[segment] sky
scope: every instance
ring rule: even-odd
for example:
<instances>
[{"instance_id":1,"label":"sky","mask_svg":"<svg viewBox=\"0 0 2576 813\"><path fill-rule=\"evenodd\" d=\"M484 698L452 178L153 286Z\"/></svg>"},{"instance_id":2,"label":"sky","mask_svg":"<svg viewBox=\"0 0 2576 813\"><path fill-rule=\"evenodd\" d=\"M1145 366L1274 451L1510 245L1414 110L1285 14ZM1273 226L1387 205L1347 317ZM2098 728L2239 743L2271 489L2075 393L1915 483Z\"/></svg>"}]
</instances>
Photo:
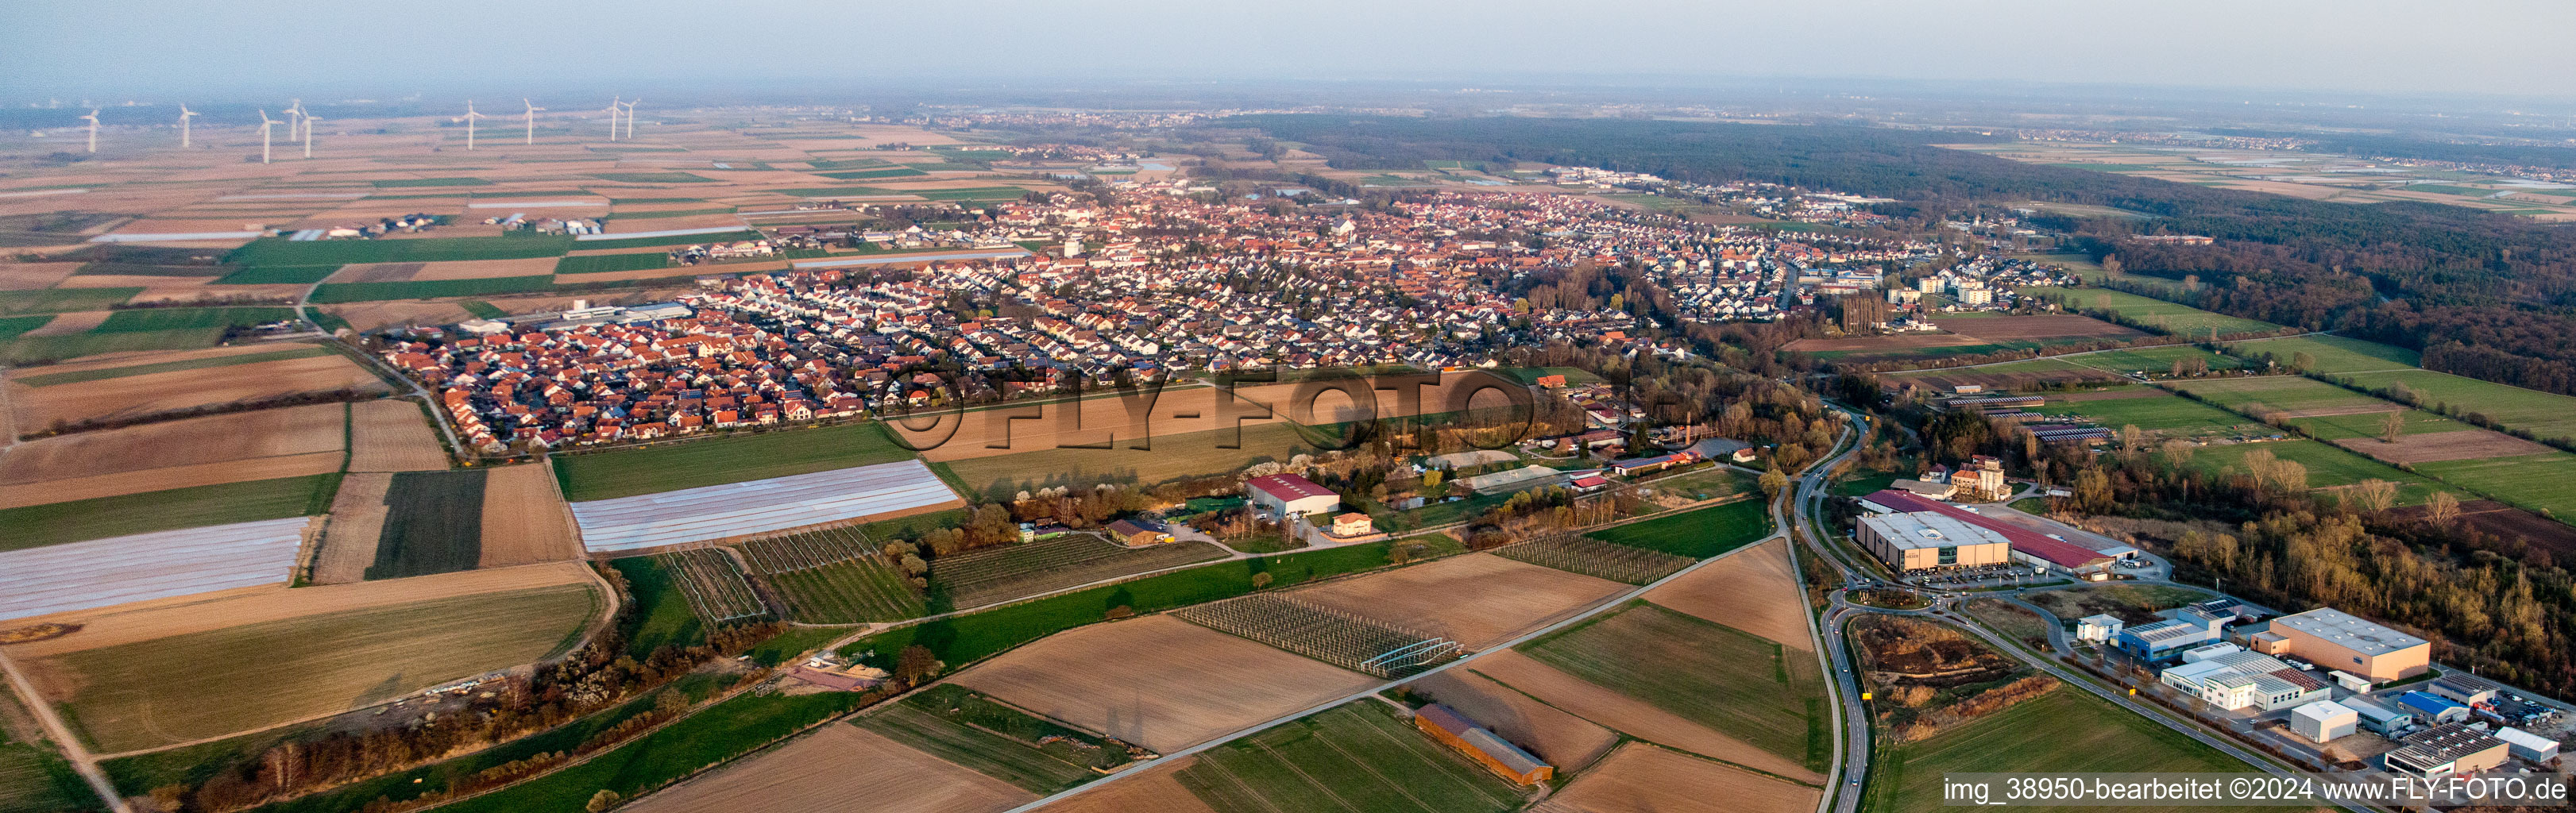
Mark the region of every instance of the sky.
<instances>
[{"instance_id":1,"label":"sky","mask_svg":"<svg viewBox=\"0 0 2576 813\"><path fill-rule=\"evenodd\" d=\"M2164 0L2118 3L2095 0L1699 0L1486 0L1478 3L1414 0L1000 0L892 3L767 0L745 3L672 0L394 3L11 0L0 24L0 96L15 98L255 94L308 89L393 96L471 88L523 88L507 96L667 83L766 90L928 81L1392 79L1503 83L1650 76L1683 79L1841 78L2106 84L2384 94L2477 94L2574 99L2576 2L2485 0Z\"/></svg>"}]
</instances>

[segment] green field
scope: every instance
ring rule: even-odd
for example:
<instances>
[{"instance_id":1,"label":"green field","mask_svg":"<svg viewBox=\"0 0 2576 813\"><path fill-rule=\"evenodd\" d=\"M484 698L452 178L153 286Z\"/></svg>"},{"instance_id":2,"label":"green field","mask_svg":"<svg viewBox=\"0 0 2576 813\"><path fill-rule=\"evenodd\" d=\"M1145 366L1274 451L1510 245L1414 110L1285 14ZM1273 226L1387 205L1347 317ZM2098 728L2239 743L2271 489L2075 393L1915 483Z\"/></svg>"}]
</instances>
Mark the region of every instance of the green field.
<instances>
[{"instance_id":1,"label":"green field","mask_svg":"<svg viewBox=\"0 0 2576 813\"><path fill-rule=\"evenodd\" d=\"M377 543L375 562L363 572L366 579L400 578L475 569L480 559L485 469L393 473L387 496L387 508Z\"/></svg>"},{"instance_id":2,"label":"green field","mask_svg":"<svg viewBox=\"0 0 2576 813\"><path fill-rule=\"evenodd\" d=\"M1638 600L1626 607L1519 647L1526 655L1586 681L1645 702L1815 770L1824 770L1831 750L1830 719L1824 707L1822 676L1811 654L1714 623Z\"/></svg>"},{"instance_id":3,"label":"green field","mask_svg":"<svg viewBox=\"0 0 2576 813\"><path fill-rule=\"evenodd\" d=\"M34 362L57 361L101 354L150 350L198 349L215 346L222 338L222 327L161 331L105 332L92 331L68 335L35 337L21 336L0 349L0 364L26 364Z\"/></svg>"},{"instance_id":4,"label":"green field","mask_svg":"<svg viewBox=\"0 0 2576 813\"><path fill-rule=\"evenodd\" d=\"M1699 559L1707 558L1749 544L1770 534L1772 527L1766 504L1760 500L1747 500L1718 506L1698 509L1614 527L1588 534L1595 539Z\"/></svg>"},{"instance_id":5,"label":"green field","mask_svg":"<svg viewBox=\"0 0 2576 813\"><path fill-rule=\"evenodd\" d=\"M2310 488L2319 488L2355 484L2367 479L2386 480L2400 485L2398 504L2414 504L2423 501L2435 490L2442 490L2440 485L2418 474L2411 474L2367 457L2323 442L2300 439L2274 442L2206 446L2194 450L2191 465L2204 470L2216 471L2228 468L2245 471L2242 462L2245 456L2259 450L2271 453L2276 459L2298 462L2306 468Z\"/></svg>"},{"instance_id":6,"label":"green field","mask_svg":"<svg viewBox=\"0 0 2576 813\"><path fill-rule=\"evenodd\" d=\"M2169 374L2175 361L2188 357L2196 357L2204 360L2212 371L2240 369L2251 365L2246 360L2233 356L2214 353L2189 345L2114 350L2068 356L2067 361L2107 372L2119 373L2142 372L2152 376Z\"/></svg>"},{"instance_id":7,"label":"green field","mask_svg":"<svg viewBox=\"0 0 2576 813\"><path fill-rule=\"evenodd\" d=\"M326 512L342 475L322 474L299 477L221 484L36 505L0 510L0 552L61 543L168 530L320 514Z\"/></svg>"},{"instance_id":8,"label":"green field","mask_svg":"<svg viewBox=\"0 0 2576 813\"><path fill-rule=\"evenodd\" d=\"M2414 464L2417 470L2501 501L2531 510L2562 522L2576 522L2576 455L2553 451L2549 453L2510 457L2429 462Z\"/></svg>"},{"instance_id":9,"label":"green field","mask_svg":"<svg viewBox=\"0 0 2576 813\"><path fill-rule=\"evenodd\" d=\"M282 350L257 353L231 355L209 358L114 367L72 372L13 376L11 380L32 387L39 387L150 374L220 367L330 355L334 352L318 345L298 344Z\"/></svg>"},{"instance_id":10,"label":"green field","mask_svg":"<svg viewBox=\"0 0 2576 813\"><path fill-rule=\"evenodd\" d=\"M549 291L555 288L553 275L545 275L453 280L346 283L326 283L317 287L309 301L316 304L328 304L449 297L488 296Z\"/></svg>"},{"instance_id":11,"label":"green field","mask_svg":"<svg viewBox=\"0 0 2576 813\"><path fill-rule=\"evenodd\" d=\"M571 247L583 250L600 250L674 246L762 239L760 233L753 230L746 229L739 231L714 233L581 241Z\"/></svg>"},{"instance_id":12,"label":"green field","mask_svg":"<svg viewBox=\"0 0 2576 813\"><path fill-rule=\"evenodd\" d=\"M555 472L568 501L582 502L895 462L912 458L914 453L896 444L882 424L872 422L805 429L785 430L745 436L701 439L668 446L555 457Z\"/></svg>"},{"instance_id":13,"label":"green field","mask_svg":"<svg viewBox=\"0 0 2576 813\"><path fill-rule=\"evenodd\" d=\"M2373 409L2381 411L2293 418L2288 421L2322 440L2380 437L2386 414L2393 411L2404 417L2404 434L2451 432L2476 428L2459 421L2406 407L2313 379L2291 376L2264 377L2181 382L2173 386L2241 413L2253 414L2258 406L2278 410L2322 410Z\"/></svg>"},{"instance_id":14,"label":"green field","mask_svg":"<svg viewBox=\"0 0 2576 813\"><path fill-rule=\"evenodd\" d=\"M1909 813L1942 808L1942 775L1955 772L2249 772L2250 767L2180 733L2076 689L2064 687L1913 743L1878 742L1861 806L1864 813ZM2211 807L2122 807L2122 811L2216 811Z\"/></svg>"},{"instance_id":15,"label":"green field","mask_svg":"<svg viewBox=\"0 0 2576 813\"><path fill-rule=\"evenodd\" d=\"M1198 754L1198 761L1176 774L1180 783L1213 809L1228 811L1345 811L1349 813L1448 813L1495 812L1516 809L1525 799L1495 775L1397 719L1393 711L1371 700L1341 706Z\"/></svg>"},{"instance_id":16,"label":"green field","mask_svg":"<svg viewBox=\"0 0 2576 813\"><path fill-rule=\"evenodd\" d=\"M104 310L129 300L144 289L137 287L95 288L16 290L0 291L0 316Z\"/></svg>"},{"instance_id":17,"label":"green field","mask_svg":"<svg viewBox=\"0 0 2576 813\"><path fill-rule=\"evenodd\" d=\"M869 545L872 539L848 528L835 528L752 541L739 546L757 578L767 583L773 592L787 604L792 621L811 624L848 624L904 620L922 615L925 605L919 591L878 552Z\"/></svg>"},{"instance_id":18,"label":"green field","mask_svg":"<svg viewBox=\"0 0 2576 813\"><path fill-rule=\"evenodd\" d=\"M25 333L41 327L53 320L53 315L33 315L31 316L0 316L0 343L5 343L15 339Z\"/></svg>"},{"instance_id":19,"label":"green field","mask_svg":"<svg viewBox=\"0 0 2576 813\"><path fill-rule=\"evenodd\" d=\"M94 794L62 757L35 735L34 719L11 692L0 692L0 810L34 813L57 813L103 809Z\"/></svg>"},{"instance_id":20,"label":"green field","mask_svg":"<svg viewBox=\"0 0 2576 813\"><path fill-rule=\"evenodd\" d=\"M608 563L626 580L630 597L637 611L620 628L628 642L628 654L639 659L666 645L694 645L705 641L706 627L691 608L685 596L658 556L640 556L612 560Z\"/></svg>"},{"instance_id":21,"label":"green field","mask_svg":"<svg viewBox=\"0 0 2576 813\"><path fill-rule=\"evenodd\" d=\"M2308 372L2341 374L2414 368L2418 366L2420 354L2403 348L2360 340L2328 335L2311 335L2236 342L2225 345L2230 353L2251 356L2270 354L2280 365L2291 365L2300 352L2311 356L2313 366Z\"/></svg>"},{"instance_id":22,"label":"green field","mask_svg":"<svg viewBox=\"0 0 2576 813\"><path fill-rule=\"evenodd\" d=\"M568 256L560 259L554 269L555 274L578 274L660 269L672 266L669 255L661 252L643 252L630 254Z\"/></svg>"},{"instance_id":23,"label":"green field","mask_svg":"<svg viewBox=\"0 0 2576 813\"><path fill-rule=\"evenodd\" d=\"M1643 485L1659 493L1673 494L1695 500L1711 499L1753 491L1755 477L1721 466L1712 466L1698 471L1656 478Z\"/></svg>"},{"instance_id":24,"label":"green field","mask_svg":"<svg viewBox=\"0 0 2576 813\"><path fill-rule=\"evenodd\" d=\"M1568 385L1580 385L1602 382L1600 376L1585 370L1573 367L1541 367L1537 368L1509 368L1500 372L1524 384L1535 384L1539 378L1552 375L1563 375Z\"/></svg>"},{"instance_id":25,"label":"green field","mask_svg":"<svg viewBox=\"0 0 2576 813\"><path fill-rule=\"evenodd\" d=\"M319 282L338 270L341 266L327 264L306 266L288 266L284 265L245 267L214 280L211 284L218 285L285 284L310 284Z\"/></svg>"},{"instance_id":26,"label":"green field","mask_svg":"<svg viewBox=\"0 0 2576 813\"><path fill-rule=\"evenodd\" d=\"M2114 430L2130 424L2147 431L2159 431L2178 436L2236 435L2247 433L2270 434L2274 431L2240 415L2171 394L2160 392L2154 396L2069 402L2053 400L2029 411L2043 414L2081 416ZM2144 385L2131 385L2107 390L2121 392L2139 390Z\"/></svg>"},{"instance_id":27,"label":"green field","mask_svg":"<svg viewBox=\"0 0 2576 813\"><path fill-rule=\"evenodd\" d=\"M2180 304L2114 290L2095 288L2040 288L2023 289L2025 294L2060 302L2075 310L2110 310L2133 322L2159 326L2167 332L2199 339L2207 338L2210 328L2216 328L2219 335L2276 330L2281 326L2204 311Z\"/></svg>"},{"instance_id":28,"label":"green field","mask_svg":"<svg viewBox=\"0 0 2576 813\"><path fill-rule=\"evenodd\" d=\"M2354 374L2349 377L2356 385L2375 390L2402 383L2417 394L2419 401L2429 407L2444 404L2464 413L2478 413L2505 427L2526 431L2539 438L2576 438L2576 397L2547 393L2431 371L2416 370L2403 372Z\"/></svg>"},{"instance_id":29,"label":"green field","mask_svg":"<svg viewBox=\"0 0 2576 813\"><path fill-rule=\"evenodd\" d=\"M1096 758L1110 752L1097 747L1097 738L1005 706L952 683L941 683L855 719L849 723L937 757L1035 793L1052 793L1098 777L1091 769ZM1104 767L1114 767L1128 761L1121 755L1104 759ZM1059 737L1043 747L1037 742Z\"/></svg>"},{"instance_id":30,"label":"green field","mask_svg":"<svg viewBox=\"0 0 2576 813\"><path fill-rule=\"evenodd\" d=\"M122 310L114 313L92 331L99 333L121 333L213 329L295 320L295 309L287 307L213 307L209 308L163 308Z\"/></svg>"},{"instance_id":31,"label":"green field","mask_svg":"<svg viewBox=\"0 0 2576 813\"><path fill-rule=\"evenodd\" d=\"M890 664L893 654L915 643L927 647L952 669L1063 630L1102 621L1108 609L1125 606L1139 613L1150 613L1253 593L1254 574L1268 573L1274 590L1322 578L1386 567L1390 542L1377 542L1260 558L1221 562L1132 581L934 620L873 635L840 648L846 654L876 653L875 663Z\"/></svg>"},{"instance_id":32,"label":"green field","mask_svg":"<svg viewBox=\"0 0 2576 813\"><path fill-rule=\"evenodd\" d=\"M244 266L312 266L372 263L421 262L547 257L562 256L575 242L567 235L515 235L496 237L426 238L410 239L293 241L283 237L257 239L225 255L224 262Z\"/></svg>"},{"instance_id":33,"label":"green field","mask_svg":"<svg viewBox=\"0 0 2576 813\"><path fill-rule=\"evenodd\" d=\"M391 698L451 680L537 660L568 648L602 601L588 585L576 584L501 593L455 597L258 623L48 657L45 667L76 687L63 710L100 750L113 752L160 746L202 737L217 737ZM295 675L294 691L279 690L277 675Z\"/></svg>"},{"instance_id":34,"label":"green field","mask_svg":"<svg viewBox=\"0 0 2576 813\"><path fill-rule=\"evenodd\" d=\"M588 177L614 182L631 183L702 183L715 182L712 179L686 172L670 171L672 172L626 172L590 173Z\"/></svg>"},{"instance_id":35,"label":"green field","mask_svg":"<svg viewBox=\"0 0 2576 813\"><path fill-rule=\"evenodd\" d=\"M466 300L455 303L474 317L486 319L495 319L507 316L508 312L488 302L477 300Z\"/></svg>"},{"instance_id":36,"label":"green field","mask_svg":"<svg viewBox=\"0 0 2576 813\"><path fill-rule=\"evenodd\" d=\"M820 176L842 180L859 180L928 175L928 173L909 167L896 167L870 170L826 172L814 173Z\"/></svg>"},{"instance_id":37,"label":"green field","mask_svg":"<svg viewBox=\"0 0 2576 813\"><path fill-rule=\"evenodd\" d=\"M490 185L490 181L472 177L437 177L433 178L376 180L370 182L372 186L380 188L433 187Z\"/></svg>"}]
</instances>

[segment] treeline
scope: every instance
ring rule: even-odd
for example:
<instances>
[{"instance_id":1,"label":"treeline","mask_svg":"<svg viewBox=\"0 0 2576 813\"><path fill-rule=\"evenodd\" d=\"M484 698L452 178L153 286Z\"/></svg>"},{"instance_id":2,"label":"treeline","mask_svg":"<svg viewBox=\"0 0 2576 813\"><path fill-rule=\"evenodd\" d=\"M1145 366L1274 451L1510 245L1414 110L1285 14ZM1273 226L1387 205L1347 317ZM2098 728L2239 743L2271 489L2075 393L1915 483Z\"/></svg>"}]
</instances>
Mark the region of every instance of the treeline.
<instances>
[{"instance_id":1,"label":"treeline","mask_svg":"<svg viewBox=\"0 0 2576 813\"><path fill-rule=\"evenodd\" d=\"M24 435L25 440L58 435L114 429L153 423L287 407L333 403L353 403L386 397L386 393L375 387L345 387L333 389L290 393L161 411L75 420L55 419L45 430Z\"/></svg>"}]
</instances>

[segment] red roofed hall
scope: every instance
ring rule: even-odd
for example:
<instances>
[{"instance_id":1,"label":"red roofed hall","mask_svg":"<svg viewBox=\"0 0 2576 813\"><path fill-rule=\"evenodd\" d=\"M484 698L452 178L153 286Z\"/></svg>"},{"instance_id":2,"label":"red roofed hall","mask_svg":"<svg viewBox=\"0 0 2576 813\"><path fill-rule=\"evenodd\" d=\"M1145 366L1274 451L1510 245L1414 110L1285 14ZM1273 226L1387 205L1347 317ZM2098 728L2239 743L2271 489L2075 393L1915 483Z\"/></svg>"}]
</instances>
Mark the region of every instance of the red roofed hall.
<instances>
[{"instance_id":1,"label":"red roofed hall","mask_svg":"<svg viewBox=\"0 0 2576 813\"><path fill-rule=\"evenodd\" d=\"M1860 498L1864 505L1875 510L1898 512L1936 512L2001 535L2008 540L2015 559L2037 565L2044 565L2079 575L2106 572L2112 558L2092 549L2056 539L2014 524L1998 521L1947 503L1923 498L1903 491L1882 490Z\"/></svg>"},{"instance_id":2,"label":"red roofed hall","mask_svg":"<svg viewBox=\"0 0 2576 813\"><path fill-rule=\"evenodd\" d=\"M1336 493L1296 474L1280 474L1253 478L1246 481L1247 496L1255 506L1281 518L1298 515L1319 515L1337 510L1342 506Z\"/></svg>"}]
</instances>

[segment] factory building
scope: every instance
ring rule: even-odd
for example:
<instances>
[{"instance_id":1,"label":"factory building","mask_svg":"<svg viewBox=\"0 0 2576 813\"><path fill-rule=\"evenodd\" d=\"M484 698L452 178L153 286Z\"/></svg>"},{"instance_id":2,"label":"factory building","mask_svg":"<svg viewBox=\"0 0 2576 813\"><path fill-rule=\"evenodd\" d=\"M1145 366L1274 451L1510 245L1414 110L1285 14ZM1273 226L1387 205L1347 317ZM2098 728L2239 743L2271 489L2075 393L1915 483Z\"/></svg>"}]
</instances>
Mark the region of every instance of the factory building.
<instances>
[{"instance_id":1,"label":"factory building","mask_svg":"<svg viewBox=\"0 0 2576 813\"><path fill-rule=\"evenodd\" d=\"M2429 669L2430 645L2427 641L2328 607L2275 618L2267 630L2252 637L2255 650L2269 654L2288 654L2324 668L2348 672L2377 682L2393 681L2421 674Z\"/></svg>"},{"instance_id":2,"label":"factory building","mask_svg":"<svg viewBox=\"0 0 2576 813\"><path fill-rule=\"evenodd\" d=\"M2460 724L2440 725L2406 738L2401 747L2383 756L2383 765L2392 772L2419 777L2431 777L2484 771L2503 765L2510 749L2506 742Z\"/></svg>"},{"instance_id":3,"label":"factory building","mask_svg":"<svg viewBox=\"0 0 2576 813\"><path fill-rule=\"evenodd\" d=\"M2293 709L2289 722L2293 732L2314 742L2322 744L2355 733L2359 722L2359 714L2353 709L2329 700L2316 700Z\"/></svg>"},{"instance_id":4,"label":"factory building","mask_svg":"<svg viewBox=\"0 0 2576 813\"><path fill-rule=\"evenodd\" d=\"M1855 534L1864 547L1900 572L1955 567L1972 567L2007 563L2010 558L2010 541L2002 535L1935 511L1868 515L1859 519Z\"/></svg>"}]
</instances>

